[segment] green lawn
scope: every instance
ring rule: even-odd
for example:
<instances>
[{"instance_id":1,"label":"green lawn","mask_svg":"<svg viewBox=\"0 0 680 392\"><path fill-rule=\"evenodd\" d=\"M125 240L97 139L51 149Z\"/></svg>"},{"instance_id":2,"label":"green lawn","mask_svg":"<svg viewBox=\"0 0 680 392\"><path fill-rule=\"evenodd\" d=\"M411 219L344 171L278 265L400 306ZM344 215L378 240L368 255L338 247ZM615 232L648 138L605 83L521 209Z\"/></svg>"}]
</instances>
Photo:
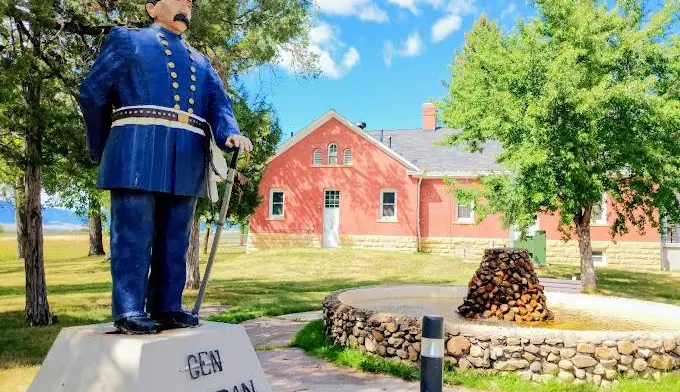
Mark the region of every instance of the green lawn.
<instances>
[{"instance_id":1,"label":"green lawn","mask_svg":"<svg viewBox=\"0 0 680 392\"><path fill-rule=\"evenodd\" d=\"M206 304L234 305L233 310L215 318L227 322L237 322L254 317L317 309L321 307L321 301L329 292L343 288L364 285L412 283L445 284L466 284L477 266L476 263L463 263L450 256L345 250L283 250L246 254L239 250L225 248L218 256L209 286ZM14 239L10 237L0 237L0 392L25 391L61 327L110 321L110 276L108 262L101 257L87 258L87 236L49 236L45 244L46 270L49 300L52 312L59 317L60 324L51 327L26 329L23 322L24 292L23 262L16 260ZM634 297L680 304L680 274L645 272L634 273L610 269L598 269L600 289L605 294ZM542 276L570 276L578 271L577 266L556 265L539 270ZM197 292L186 292L185 305L191 306Z\"/></svg>"}]
</instances>

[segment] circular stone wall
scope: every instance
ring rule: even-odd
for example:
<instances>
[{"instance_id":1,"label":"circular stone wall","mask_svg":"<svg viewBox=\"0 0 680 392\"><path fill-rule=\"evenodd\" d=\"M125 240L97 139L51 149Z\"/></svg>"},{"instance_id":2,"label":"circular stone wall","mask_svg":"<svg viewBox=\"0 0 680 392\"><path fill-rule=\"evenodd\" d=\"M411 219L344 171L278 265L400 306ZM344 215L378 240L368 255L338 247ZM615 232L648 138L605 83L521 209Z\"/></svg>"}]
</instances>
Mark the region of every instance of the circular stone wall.
<instances>
[{"instance_id":1,"label":"circular stone wall","mask_svg":"<svg viewBox=\"0 0 680 392\"><path fill-rule=\"evenodd\" d=\"M619 375L659 379L662 372L680 369L680 329L673 327L680 324L680 307L644 301L590 295L546 292L549 304L564 302L575 303L594 308L605 306L606 311L636 313L642 320L652 315L657 319L667 320L667 325L660 325L655 331L647 330L622 331L602 330L590 331L479 324L451 316L446 317L445 345L446 349L445 360L460 369L474 369L520 372L523 379L541 382L555 377L566 382L581 383L590 382L606 387L616 384L615 378ZM338 291L327 296L323 303L323 315L326 335L338 344L357 348L386 358L413 364L419 362L422 314L438 314L427 307L406 306L400 313L380 311L380 301L393 302L397 298L457 298L467 291L465 287L409 286L375 287ZM369 306L373 300L379 305Z\"/></svg>"}]
</instances>

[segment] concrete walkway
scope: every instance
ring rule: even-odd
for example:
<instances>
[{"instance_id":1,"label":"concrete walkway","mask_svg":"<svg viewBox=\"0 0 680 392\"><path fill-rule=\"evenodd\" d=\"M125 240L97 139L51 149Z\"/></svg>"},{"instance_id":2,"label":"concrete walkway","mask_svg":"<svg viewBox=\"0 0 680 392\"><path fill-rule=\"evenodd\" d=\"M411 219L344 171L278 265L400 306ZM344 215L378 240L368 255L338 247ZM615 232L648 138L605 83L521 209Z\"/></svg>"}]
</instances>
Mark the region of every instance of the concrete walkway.
<instances>
[{"instance_id":1,"label":"concrete walkway","mask_svg":"<svg viewBox=\"0 0 680 392\"><path fill-rule=\"evenodd\" d=\"M309 312L269 318L260 318L242 323L258 352L258 356L270 383L275 392L300 392L304 391L323 392L377 392L381 391L402 392L415 392L420 390L418 382L407 382L391 376L360 372L349 368L335 366L318 359L307 356L302 349L289 347L295 334L308 322L321 317L321 312ZM446 392L475 392L464 388L446 388Z\"/></svg>"}]
</instances>

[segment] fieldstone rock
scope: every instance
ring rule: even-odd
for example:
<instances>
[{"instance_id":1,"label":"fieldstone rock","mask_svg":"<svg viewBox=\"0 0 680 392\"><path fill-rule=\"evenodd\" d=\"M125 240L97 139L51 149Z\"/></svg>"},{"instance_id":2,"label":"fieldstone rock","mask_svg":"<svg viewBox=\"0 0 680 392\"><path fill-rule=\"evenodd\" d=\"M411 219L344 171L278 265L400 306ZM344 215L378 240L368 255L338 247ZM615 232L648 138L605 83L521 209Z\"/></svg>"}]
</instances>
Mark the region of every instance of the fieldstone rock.
<instances>
[{"instance_id":1,"label":"fieldstone rock","mask_svg":"<svg viewBox=\"0 0 680 392\"><path fill-rule=\"evenodd\" d=\"M445 357L444 358L444 362L449 364L452 365L456 365L458 362L455 358L447 356Z\"/></svg>"},{"instance_id":2,"label":"fieldstone rock","mask_svg":"<svg viewBox=\"0 0 680 392\"><path fill-rule=\"evenodd\" d=\"M579 343L577 346L577 352L580 353L587 354L591 354L595 353L595 347L593 344L587 343Z\"/></svg>"},{"instance_id":3,"label":"fieldstone rock","mask_svg":"<svg viewBox=\"0 0 680 392\"><path fill-rule=\"evenodd\" d=\"M417 361L419 355L417 351L411 346L409 346L407 350L408 354L408 359L413 362Z\"/></svg>"},{"instance_id":4,"label":"fieldstone rock","mask_svg":"<svg viewBox=\"0 0 680 392\"><path fill-rule=\"evenodd\" d=\"M530 353L526 352L522 354L522 358L530 362L533 362L538 357Z\"/></svg>"},{"instance_id":5,"label":"fieldstone rock","mask_svg":"<svg viewBox=\"0 0 680 392\"><path fill-rule=\"evenodd\" d=\"M528 361L522 360L517 360L511 359L507 361L499 361L495 363L493 367L495 370L508 371L513 371L517 370L526 369L529 365Z\"/></svg>"},{"instance_id":6,"label":"fieldstone rock","mask_svg":"<svg viewBox=\"0 0 680 392\"><path fill-rule=\"evenodd\" d=\"M530 344L530 345L524 347L524 351L528 352L535 355L539 353L540 349L535 345L534 344Z\"/></svg>"},{"instance_id":7,"label":"fieldstone rock","mask_svg":"<svg viewBox=\"0 0 680 392\"><path fill-rule=\"evenodd\" d=\"M620 383L620 381L619 380L616 380L612 381L612 387L614 388L618 388Z\"/></svg>"},{"instance_id":8,"label":"fieldstone rock","mask_svg":"<svg viewBox=\"0 0 680 392\"><path fill-rule=\"evenodd\" d=\"M578 354L571 359L571 361L576 368L586 368L591 367L597 365L598 361L591 357L592 356Z\"/></svg>"},{"instance_id":9,"label":"fieldstone rock","mask_svg":"<svg viewBox=\"0 0 680 392\"><path fill-rule=\"evenodd\" d=\"M545 341L547 345L554 346L560 344L564 342L560 339L546 339Z\"/></svg>"},{"instance_id":10,"label":"fieldstone rock","mask_svg":"<svg viewBox=\"0 0 680 392\"><path fill-rule=\"evenodd\" d=\"M544 363L543 366L543 373L545 374L556 375L559 373L559 369L558 365L551 363Z\"/></svg>"},{"instance_id":11,"label":"fieldstone rock","mask_svg":"<svg viewBox=\"0 0 680 392\"><path fill-rule=\"evenodd\" d=\"M603 389L610 389L612 388L612 384L611 381L607 380L602 380L600 387Z\"/></svg>"},{"instance_id":12,"label":"fieldstone rock","mask_svg":"<svg viewBox=\"0 0 680 392\"><path fill-rule=\"evenodd\" d=\"M543 367L541 362L537 361L531 363L530 368L531 371L537 373L541 372L542 368Z\"/></svg>"},{"instance_id":13,"label":"fieldstone rock","mask_svg":"<svg viewBox=\"0 0 680 392\"><path fill-rule=\"evenodd\" d=\"M538 346L543 344L544 342L544 338L535 337L531 337L533 338L530 338L530 343L533 345Z\"/></svg>"},{"instance_id":14,"label":"fieldstone rock","mask_svg":"<svg viewBox=\"0 0 680 392\"><path fill-rule=\"evenodd\" d=\"M520 379L526 381L531 381L532 379L533 373L530 371L527 371L520 373Z\"/></svg>"},{"instance_id":15,"label":"fieldstone rock","mask_svg":"<svg viewBox=\"0 0 680 392\"><path fill-rule=\"evenodd\" d=\"M421 344L420 342L416 342L412 344L412 347L418 352L422 351L421 350Z\"/></svg>"},{"instance_id":16,"label":"fieldstone rock","mask_svg":"<svg viewBox=\"0 0 680 392\"><path fill-rule=\"evenodd\" d=\"M670 370L674 368L677 361L674 357L666 354L662 355L658 355L654 354L648 361L649 367L659 370Z\"/></svg>"},{"instance_id":17,"label":"fieldstone rock","mask_svg":"<svg viewBox=\"0 0 680 392\"><path fill-rule=\"evenodd\" d=\"M384 357L386 354L386 346L382 345L378 345L376 350L377 354Z\"/></svg>"},{"instance_id":18,"label":"fieldstone rock","mask_svg":"<svg viewBox=\"0 0 680 392\"><path fill-rule=\"evenodd\" d=\"M585 370L581 369L575 369L574 372L575 377L579 379L584 379L586 378L586 374Z\"/></svg>"},{"instance_id":19,"label":"fieldstone rock","mask_svg":"<svg viewBox=\"0 0 680 392\"><path fill-rule=\"evenodd\" d=\"M593 370L593 373L596 375L604 375L605 373L605 368L602 366L603 365L598 363Z\"/></svg>"},{"instance_id":20,"label":"fieldstone rock","mask_svg":"<svg viewBox=\"0 0 680 392\"><path fill-rule=\"evenodd\" d=\"M613 369L616 367L617 363L618 362L614 359L609 359L605 360L601 360L600 363L603 367L609 369Z\"/></svg>"},{"instance_id":21,"label":"fieldstone rock","mask_svg":"<svg viewBox=\"0 0 680 392\"><path fill-rule=\"evenodd\" d=\"M358 340L356 336L352 335L349 338L349 346L352 347L357 347L358 345Z\"/></svg>"},{"instance_id":22,"label":"fieldstone rock","mask_svg":"<svg viewBox=\"0 0 680 392\"><path fill-rule=\"evenodd\" d=\"M567 371L573 369L573 365L572 362L566 359L564 359L559 361L558 365L560 369L567 370Z\"/></svg>"},{"instance_id":23,"label":"fieldstone rock","mask_svg":"<svg viewBox=\"0 0 680 392\"><path fill-rule=\"evenodd\" d=\"M615 377L617 373L617 371L613 369L606 369L605 372L605 378L608 380L613 380Z\"/></svg>"},{"instance_id":24,"label":"fieldstone rock","mask_svg":"<svg viewBox=\"0 0 680 392\"><path fill-rule=\"evenodd\" d=\"M553 362L553 363L558 361L559 360L559 356L552 353L550 353L547 358L548 362Z\"/></svg>"},{"instance_id":25,"label":"fieldstone rock","mask_svg":"<svg viewBox=\"0 0 680 392\"><path fill-rule=\"evenodd\" d=\"M556 347L552 347L550 351L551 351L552 354L556 355L560 355L560 348Z\"/></svg>"},{"instance_id":26,"label":"fieldstone rock","mask_svg":"<svg viewBox=\"0 0 680 392\"><path fill-rule=\"evenodd\" d=\"M629 367L625 365L619 365L621 364L617 365L617 371L622 373L626 373L629 369Z\"/></svg>"},{"instance_id":27,"label":"fieldstone rock","mask_svg":"<svg viewBox=\"0 0 680 392\"><path fill-rule=\"evenodd\" d=\"M616 349L608 347L597 347L595 351L595 357L599 359L619 359L620 355Z\"/></svg>"},{"instance_id":28,"label":"fieldstone rock","mask_svg":"<svg viewBox=\"0 0 680 392\"><path fill-rule=\"evenodd\" d=\"M600 385L602 381L602 377L599 375L593 375L593 377L592 381L594 384L599 386Z\"/></svg>"},{"instance_id":29,"label":"fieldstone rock","mask_svg":"<svg viewBox=\"0 0 680 392\"><path fill-rule=\"evenodd\" d=\"M408 358L408 352L407 354L406 350L400 349L398 350L396 350L396 354L399 358L404 359Z\"/></svg>"},{"instance_id":30,"label":"fieldstone rock","mask_svg":"<svg viewBox=\"0 0 680 392\"><path fill-rule=\"evenodd\" d=\"M521 340L518 338L512 338L510 337L506 339L506 345L509 346L518 346L521 344Z\"/></svg>"},{"instance_id":31,"label":"fieldstone rock","mask_svg":"<svg viewBox=\"0 0 680 392\"><path fill-rule=\"evenodd\" d=\"M386 323L385 326L385 330L391 332L389 333L393 333L397 332L398 328L398 326L396 323L392 322L390 323Z\"/></svg>"},{"instance_id":32,"label":"fieldstone rock","mask_svg":"<svg viewBox=\"0 0 680 392\"><path fill-rule=\"evenodd\" d=\"M641 372L647 369L648 366L646 361L644 359L640 358L636 358L633 363L633 369L638 372Z\"/></svg>"},{"instance_id":33,"label":"fieldstone rock","mask_svg":"<svg viewBox=\"0 0 680 392\"><path fill-rule=\"evenodd\" d=\"M564 348L576 348L577 346L577 345L576 341L570 340L564 340Z\"/></svg>"},{"instance_id":34,"label":"fieldstone rock","mask_svg":"<svg viewBox=\"0 0 680 392\"><path fill-rule=\"evenodd\" d=\"M565 371L560 371L557 377L558 377L559 380L566 382L571 382L574 380L574 376L571 372Z\"/></svg>"},{"instance_id":35,"label":"fieldstone rock","mask_svg":"<svg viewBox=\"0 0 680 392\"><path fill-rule=\"evenodd\" d=\"M673 351L676 348L677 344L675 340L669 339L667 340L665 340L663 344L664 351L669 352Z\"/></svg>"},{"instance_id":36,"label":"fieldstone rock","mask_svg":"<svg viewBox=\"0 0 680 392\"><path fill-rule=\"evenodd\" d=\"M569 359L576 355L576 350L573 348L565 348L560 350L560 356L564 359Z\"/></svg>"},{"instance_id":37,"label":"fieldstone rock","mask_svg":"<svg viewBox=\"0 0 680 392\"><path fill-rule=\"evenodd\" d=\"M393 336L388 339L388 343L392 346L396 348L397 348L401 347L404 342L404 339L400 338L397 338Z\"/></svg>"},{"instance_id":38,"label":"fieldstone rock","mask_svg":"<svg viewBox=\"0 0 680 392\"><path fill-rule=\"evenodd\" d=\"M386 350L387 354L391 356L394 356L396 353L396 349L392 347L387 347Z\"/></svg>"},{"instance_id":39,"label":"fieldstone rock","mask_svg":"<svg viewBox=\"0 0 680 392\"><path fill-rule=\"evenodd\" d=\"M607 347L617 347L617 342L612 340L605 340L607 341L603 341L602 344Z\"/></svg>"},{"instance_id":40,"label":"fieldstone rock","mask_svg":"<svg viewBox=\"0 0 680 392\"><path fill-rule=\"evenodd\" d=\"M460 370L465 371L471 368L472 366L472 364L465 358L461 358L458 363Z\"/></svg>"},{"instance_id":41,"label":"fieldstone rock","mask_svg":"<svg viewBox=\"0 0 680 392\"><path fill-rule=\"evenodd\" d=\"M594 375L592 373L586 372L586 381L589 382L593 382L593 379Z\"/></svg>"},{"instance_id":42,"label":"fieldstone rock","mask_svg":"<svg viewBox=\"0 0 680 392\"><path fill-rule=\"evenodd\" d=\"M547 357L551 352L551 347L549 346L544 346L546 345L542 346L541 345L540 351L540 355L543 357Z\"/></svg>"},{"instance_id":43,"label":"fieldstone rock","mask_svg":"<svg viewBox=\"0 0 680 392\"><path fill-rule=\"evenodd\" d=\"M618 352L621 354L626 355L630 355L634 352L636 348L634 344L630 341L618 341L617 344Z\"/></svg>"},{"instance_id":44,"label":"fieldstone rock","mask_svg":"<svg viewBox=\"0 0 680 392\"><path fill-rule=\"evenodd\" d=\"M630 355L623 355L620 360L620 363L624 365L629 365L633 363L634 357Z\"/></svg>"},{"instance_id":45,"label":"fieldstone rock","mask_svg":"<svg viewBox=\"0 0 680 392\"><path fill-rule=\"evenodd\" d=\"M647 358L651 357L652 353L650 349L644 348L640 348L642 349L638 349L635 355L638 358L643 358L647 359Z\"/></svg>"},{"instance_id":46,"label":"fieldstone rock","mask_svg":"<svg viewBox=\"0 0 680 392\"><path fill-rule=\"evenodd\" d=\"M491 359L498 359L503 357L503 348L498 346L491 348L491 352L490 355Z\"/></svg>"},{"instance_id":47,"label":"fieldstone rock","mask_svg":"<svg viewBox=\"0 0 680 392\"><path fill-rule=\"evenodd\" d=\"M461 336L457 336L450 339L447 344L447 349L448 353L454 356L460 356L469 352L471 345L470 341L466 338Z\"/></svg>"},{"instance_id":48,"label":"fieldstone rock","mask_svg":"<svg viewBox=\"0 0 680 392\"><path fill-rule=\"evenodd\" d=\"M657 371L652 374L652 378L653 377L655 381L660 382L661 380L661 373Z\"/></svg>"},{"instance_id":49,"label":"fieldstone rock","mask_svg":"<svg viewBox=\"0 0 680 392\"><path fill-rule=\"evenodd\" d=\"M467 358L469 362L477 368L489 368L490 366L490 360L479 357L475 357L469 356Z\"/></svg>"},{"instance_id":50,"label":"fieldstone rock","mask_svg":"<svg viewBox=\"0 0 680 392\"><path fill-rule=\"evenodd\" d=\"M664 343L663 341L659 340L649 340L647 341L646 342L646 347L654 351L659 350L663 347Z\"/></svg>"},{"instance_id":51,"label":"fieldstone rock","mask_svg":"<svg viewBox=\"0 0 680 392\"><path fill-rule=\"evenodd\" d=\"M480 347L476 345L475 345L470 348L470 356L475 357L482 357L483 355L483 349Z\"/></svg>"},{"instance_id":52,"label":"fieldstone rock","mask_svg":"<svg viewBox=\"0 0 680 392\"><path fill-rule=\"evenodd\" d=\"M377 346L377 342L373 339L371 338L367 338L365 341L365 346L367 351L372 353L376 352Z\"/></svg>"},{"instance_id":53,"label":"fieldstone rock","mask_svg":"<svg viewBox=\"0 0 680 392\"><path fill-rule=\"evenodd\" d=\"M503 351L507 353L514 353L523 351L523 348L520 346L506 346L508 347L504 347Z\"/></svg>"},{"instance_id":54,"label":"fieldstone rock","mask_svg":"<svg viewBox=\"0 0 680 392\"><path fill-rule=\"evenodd\" d=\"M586 385L586 381L582 379L575 379L572 384L576 386Z\"/></svg>"},{"instance_id":55,"label":"fieldstone rock","mask_svg":"<svg viewBox=\"0 0 680 392\"><path fill-rule=\"evenodd\" d=\"M553 375L549 374L544 374L537 377L539 378L539 382L544 383L548 383L552 381L554 377Z\"/></svg>"}]
</instances>

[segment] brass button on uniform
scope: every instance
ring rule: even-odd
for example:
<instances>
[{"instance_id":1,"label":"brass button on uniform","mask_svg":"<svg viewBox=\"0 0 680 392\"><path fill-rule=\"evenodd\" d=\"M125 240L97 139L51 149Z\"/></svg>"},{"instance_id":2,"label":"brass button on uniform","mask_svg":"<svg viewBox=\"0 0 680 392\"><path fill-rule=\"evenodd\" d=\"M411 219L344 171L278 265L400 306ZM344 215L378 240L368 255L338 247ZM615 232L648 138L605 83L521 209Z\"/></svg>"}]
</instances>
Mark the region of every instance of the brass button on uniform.
<instances>
[{"instance_id":1,"label":"brass button on uniform","mask_svg":"<svg viewBox=\"0 0 680 392\"><path fill-rule=\"evenodd\" d=\"M195 75L191 75L191 80L195 82L197 79Z\"/></svg>"},{"instance_id":2,"label":"brass button on uniform","mask_svg":"<svg viewBox=\"0 0 680 392\"><path fill-rule=\"evenodd\" d=\"M168 49L166 49L165 52L166 55L168 56L172 55L172 51Z\"/></svg>"},{"instance_id":3,"label":"brass button on uniform","mask_svg":"<svg viewBox=\"0 0 680 392\"><path fill-rule=\"evenodd\" d=\"M157 36L161 38L165 38L165 35L162 33L158 33Z\"/></svg>"},{"instance_id":4,"label":"brass button on uniform","mask_svg":"<svg viewBox=\"0 0 680 392\"><path fill-rule=\"evenodd\" d=\"M196 91L196 87L193 85L191 85L190 88L191 91L194 92Z\"/></svg>"},{"instance_id":5,"label":"brass button on uniform","mask_svg":"<svg viewBox=\"0 0 680 392\"><path fill-rule=\"evenodd\" d=\"M170 43L166 40L162 40L161 42L163 46L168 46L169 44Z\"/></svg>"},{"instance_id":6,"label":"brass button on uniform","mask_svg":"<svg viewBox=\"0 0 680 392\"><path fill-rule=\"evenodd\" d=\"M173 62L169 62L168 65L169 68L173 69L175 68L175 64Z\"/></svg>"},{"instance_id":7,"label":"brass button on uniform","mask_svg":"<svg viewBox=\"0 0 680 392\"><path fill-rule=\"evenodd\" d=\"M196 68L194 66L190 66L192 67L190 68L192 73L195 73L196 72Z\"/></svg>"},{"instance_id":8,"label":"brass button on uniform","mask_svg":"<svg viewBox=\"0 0 680 392\"><path fill-rule=\"evenodd\" d=\"M188 109L188 113L193 114L193 110L194 109L190 108Z\"/></svg>"},{"instance_id":9,"label":"brass button on uniform","mask_svg":"<svg viewBox=\"0 0 680 392\"><path fill-rule=\"evenodd\" d=\"M189 101L189 102L192 106L195 102L193 98L190 98Z\"/></svg>"},{"instance_id":10,"label":"brass button on uniform","mask_svg":"<svg viewBox=\"0 0 680 392\"><path fill-rule=\"evenodd\" d=\"M174 99L176 102L180 102L181 98L179 95L175 95L174 98Z\"/></svg>"},{"instance_id":11,"label":"brass button on uniform","mask_svg":"<svg viewBox=\"0 0 680 392\"><path fill-rule=\"evenodd\" d=\"M176 72L171 72L171 77L174 79L176 79L178 76Z\"/></svg>"},{"instance_id":12,"label":"brass button on uniform","mask_svg":"<svg viewBox=\"0 0 680 392\"><path fill-rule=\"evenodd\" d=\"M175 104L177 105L174 105L174 109L178 110L182 109L181 108L179 104Z\"/></svg>"},{"instance_id":13,"label":"brass button on uniform","mask_svg":"<svg viewBox=\"0 0 680 392\"><path fill-rule=\"evenodd\" d=\"M179 83L175 82L172 83L173 88L178 89L179 87Z\"/></svg>"}]
</instances>

